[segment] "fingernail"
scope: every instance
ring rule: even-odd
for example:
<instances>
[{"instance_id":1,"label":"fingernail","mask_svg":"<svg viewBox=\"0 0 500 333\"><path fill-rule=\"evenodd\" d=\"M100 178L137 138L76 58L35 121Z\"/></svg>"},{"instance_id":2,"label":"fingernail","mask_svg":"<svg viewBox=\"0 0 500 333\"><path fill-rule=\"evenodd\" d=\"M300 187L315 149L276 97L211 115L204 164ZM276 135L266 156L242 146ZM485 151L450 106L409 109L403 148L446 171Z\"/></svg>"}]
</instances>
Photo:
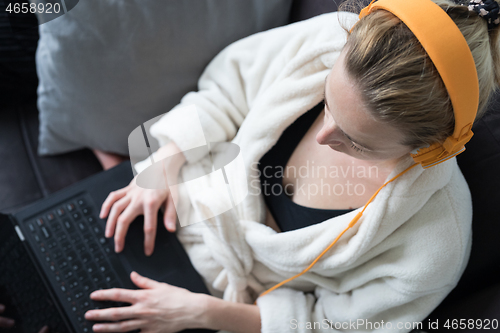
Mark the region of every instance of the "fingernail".
<instances>
[{"instance_id":1,"label":"fingernail","mask_svg":"<svg viewBox=\"0 0 500 333\"><path fill-rule=\"evenodd\" d=\"M15 321L14 320L9 318L4 318L6 319L5 322L8 327L11 327L15 325Z\"/></svg>"},{"instance_id":2,"label":"fingernail","mask_svg":"<svg viewBox=\"0 0 500 333\"><path fill-rule=\"evenodd\" d=\"M95 324L94 326L93 324L93 330L96 331L100 330L102 327L103 326L99 324Z\"/></svg>"}]
</instances>

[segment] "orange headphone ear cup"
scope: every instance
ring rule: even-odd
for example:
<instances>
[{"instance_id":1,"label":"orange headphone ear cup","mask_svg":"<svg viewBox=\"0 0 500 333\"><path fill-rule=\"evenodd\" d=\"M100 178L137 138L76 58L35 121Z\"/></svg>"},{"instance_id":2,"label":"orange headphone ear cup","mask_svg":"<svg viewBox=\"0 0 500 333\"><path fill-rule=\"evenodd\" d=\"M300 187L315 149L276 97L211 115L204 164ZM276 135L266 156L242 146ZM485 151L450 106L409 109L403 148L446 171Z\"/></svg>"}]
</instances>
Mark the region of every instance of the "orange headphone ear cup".
<instances>
[{"instance_id":1,"label":"orange headphone ear cup","mask_svg":"<svg viewBox=\"0 0 500 333\"><path fill-rule=\"evenodd\" d=\"M411 155L416 163L421 164L424 169L426 169L443 162L459 154L465 150L464 146L459 147L455 152L449 153L442 144L438 143L434 143L428 147L421 148L417 150L416 154L412 152Z\"/></svg>"}]
</instances>

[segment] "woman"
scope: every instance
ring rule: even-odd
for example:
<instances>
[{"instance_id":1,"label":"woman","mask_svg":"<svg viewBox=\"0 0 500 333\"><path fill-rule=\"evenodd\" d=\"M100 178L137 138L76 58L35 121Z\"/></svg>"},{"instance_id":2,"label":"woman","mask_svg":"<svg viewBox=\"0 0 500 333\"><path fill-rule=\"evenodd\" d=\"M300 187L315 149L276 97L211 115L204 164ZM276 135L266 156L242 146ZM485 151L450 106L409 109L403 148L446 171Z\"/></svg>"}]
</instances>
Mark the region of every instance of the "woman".
<instances>
[{"instance_id":1,"label":"woman","mask_svg":"<svg viewBox=\"0 0 500 333\"><path fill-rule=\"evenodd\" d=\"M213 296L200 295L134 274L130 277L142 290L102 290L92 294L92 299L131 302L129 307L89 311L85 317L90 320L117 320L121 322L95 325L94 331L126 331L139 328L146 332L174 332L185 328L202 327L234 332L343 331L412 331L438 305L457 283L467 263L471 244L471 200L467 185L454 158L429 169L414 167L379 192L357 224L340 238L339 242L306 273L269 293L258 297L263 291L304 270L346 227L379 187L414 163L410 155L415 150L446 139L453 132L455 119L449 95L435 67L412 32L393 14L379 9L359 20L350 33L339 25L339 20L356 20L357 16L349 13L332 13L248 37L229 46L210 63L199 81L199 91L187 94L177 106L150 129L162 146L155 158L184 152L181 159L172 161L168 169L175 177L182 170L182 176L209 158L199 152L185 153L200 144L180 122L183 116L181 106L196 105L207 142L231 141L241 147L251 192L235 209L198 224L176 229L173 194L166 190L143 190L133 182L127 187L111 194L103 205L100 217L107 217L106 237L115 236L116 252L122 251L128 226L137 215L145 214L145 253L152 253L157 210L165 204L165 227L179 237L195 267L204 278ZM478 119L484 111L491 94L500 81L497 6L493 1L462 6L446 0L434 0L455 21L471 50L479 80ZM203 216L218 202L217 195L193 198L191 210ZM276 183L284 189L279 193L271 191ZM239 181L228 176L229 184Z\"/></svg>"}]
</instances>

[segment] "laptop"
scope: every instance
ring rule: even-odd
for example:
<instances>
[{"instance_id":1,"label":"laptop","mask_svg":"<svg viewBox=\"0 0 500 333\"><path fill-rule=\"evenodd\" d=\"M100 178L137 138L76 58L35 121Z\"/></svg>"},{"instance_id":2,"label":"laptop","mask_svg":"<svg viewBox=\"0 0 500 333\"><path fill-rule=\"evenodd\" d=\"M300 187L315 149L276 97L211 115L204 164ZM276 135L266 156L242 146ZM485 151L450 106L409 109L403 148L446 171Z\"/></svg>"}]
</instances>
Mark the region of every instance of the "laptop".
<instances>
[{"instance_id":1,"label":"laptop","mask_svg":"<svg viewBox=\"0 0 500 333\"><path fill-rule=\"evenodd\" d=\"M144 255L143 216L138 217L130 226L126 237L124 250L118 254L114 253L114 241L104 237L105 221L98 217L101 205L111 191L127 186L133 178L130 162L124 162L112 169L96 174L30 205L12 215L0 214L0 303L6 304L5 316L14 317L17 326L4 332L36 332L45 325L49 325L51 332L92 332L93 323L84 318L85 312L91 309L130 305L122 303L92 301L89 297L90 292L99 289L117 288L138 289L130 280L130 272L134 271L152 279L188 289L192 292L210 294L202 278L193 267L187 254L175 234L167 231L163 225L160 212L154 253L149 257ZM185 332L215 332L207 329L185 330Z\"/></svg>"}]
</instances>

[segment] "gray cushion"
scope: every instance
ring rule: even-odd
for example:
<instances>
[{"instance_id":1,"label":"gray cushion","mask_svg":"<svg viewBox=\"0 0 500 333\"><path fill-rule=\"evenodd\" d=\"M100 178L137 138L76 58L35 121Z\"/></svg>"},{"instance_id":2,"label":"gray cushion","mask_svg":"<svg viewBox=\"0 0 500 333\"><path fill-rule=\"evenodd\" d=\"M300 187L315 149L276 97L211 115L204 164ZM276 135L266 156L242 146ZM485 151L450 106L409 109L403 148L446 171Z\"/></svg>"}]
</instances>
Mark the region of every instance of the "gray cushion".
<instances>
[{"instance_id":1,"label":"gray cushion","mask_svg":"<svg viewBox=\"0 0 500 333\"><path fill-rule=\"evenodd\" d=\"M37 69L40 82L38 88L38 107L40 111L40 132L38 154L45 155L67 152L84 147L95 148L124 155L128 155L127 138L131 131L140 124L169 110L178 103L184 94L196 89L197 80L210 60L228 44L253 33L286 24L290 15L291 0L193 0L171 1L145 0L82 0L68 13L40 26L40 39L36 55Z\"/></svg>"}]
</instances>

